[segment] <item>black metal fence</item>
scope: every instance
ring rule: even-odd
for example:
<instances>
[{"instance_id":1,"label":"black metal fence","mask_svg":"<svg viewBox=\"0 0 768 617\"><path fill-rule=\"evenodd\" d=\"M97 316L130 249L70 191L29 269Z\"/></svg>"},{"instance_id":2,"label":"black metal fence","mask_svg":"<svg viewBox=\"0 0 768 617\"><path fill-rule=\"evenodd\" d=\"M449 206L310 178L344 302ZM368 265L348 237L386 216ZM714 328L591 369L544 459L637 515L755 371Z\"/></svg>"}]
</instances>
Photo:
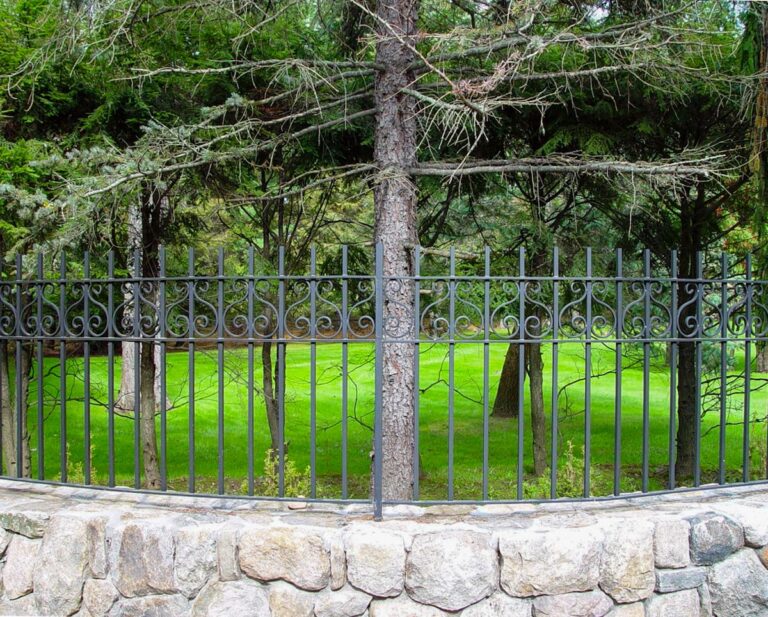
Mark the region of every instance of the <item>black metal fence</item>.
<instances>
[{"instance_id":1,"label":"black metal fence","mask_svg":"<svg viewBox=\"0 0 768 617\"><path fill-rule=\"evenodd\" d=\"M412 368L413 499L428 502L594 497L766 480L768 377L756 371L756 360L768 338L768 281L757 278L751 260L697 255L684 265L693 275L683 276L677 254L652 259L648 251L629 261L620 252L577 255L499 256L492 266L491 251L459 257L414 249L412 276L386 277L381 247L369 262L352 261L346 247L320 264L313 249L305 274L287 273L282 249L273 266L251 247L242 261L219 250L213 267L200 274L194 252L171 261L162 248L154 265L136 252L127 271L116 269L114 254L71 261L31 256L3 266L0 282L0 378L2 475L55 482L218 494L371 501L380 514L383 457L381 391L388 372L382 351L388 345L410 345L417 359ZM517 401L511 420L493 407L503 388Z\"/></svg>"}]
</instances>

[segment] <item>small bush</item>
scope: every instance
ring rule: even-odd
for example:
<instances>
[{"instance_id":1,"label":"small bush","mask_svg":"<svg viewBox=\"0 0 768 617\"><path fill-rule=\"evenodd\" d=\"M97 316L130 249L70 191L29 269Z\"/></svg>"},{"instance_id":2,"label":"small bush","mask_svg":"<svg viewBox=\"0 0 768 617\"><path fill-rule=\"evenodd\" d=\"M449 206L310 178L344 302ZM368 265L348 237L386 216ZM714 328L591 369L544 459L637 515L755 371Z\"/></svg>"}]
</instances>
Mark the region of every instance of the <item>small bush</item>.
<instances>
[{"instance_id":1,"label":"small bush","mask_svg":"<svg viewBox=\"0 0 768 617\"><path fill-rule=\"evenodd\" d=\"M66 444L67 466L67 482L73 484L86 484L85 469L84 462L80 460L77 461L73 460L69 443ZM89 454L90 464L91 478L95 478L97 474L96 469L93 464L94 452L93 444L91 445Z\"/></svg>"},{"instance_id":2,"label":"small bush","mask_svg":"<svg viewBox=\"0 0 768 617\"><path fill-rule=\"evenodd\" d=\"M564 462L558 466L557 481L557 496L564 498L577 498L583 496L584 474L584 468L583 447L581 457L576 454L573 443L569 439L566 443L564 451ZM611 472L597 467L592 467L590 473L590 496L610 495L613 491L613 476ZM523 494L525 499L549 499L551 486L549 472L537 478L525 481L523 485ZM625 478L621 488L623 492L632 492L639 489L636 479Z\"/></svg>"},{"instance_id":3,"label":"small bush","mask_svg":"<svg viewBox=\"0 0 768 617\"><path fill-rule=\"evenodd\" d=\"M310 477L310 470L308 466L302 470L286 455L284 459L284 497L304 498L309 495L311 486ZM279 496L279 478L278 455L275 451L270 449L265 455L264 462L264 476L258 480L257 493L262 496ZM239 493L247 494L248 485L246 481L241 484Z\"/></svg>"}]
</instances>

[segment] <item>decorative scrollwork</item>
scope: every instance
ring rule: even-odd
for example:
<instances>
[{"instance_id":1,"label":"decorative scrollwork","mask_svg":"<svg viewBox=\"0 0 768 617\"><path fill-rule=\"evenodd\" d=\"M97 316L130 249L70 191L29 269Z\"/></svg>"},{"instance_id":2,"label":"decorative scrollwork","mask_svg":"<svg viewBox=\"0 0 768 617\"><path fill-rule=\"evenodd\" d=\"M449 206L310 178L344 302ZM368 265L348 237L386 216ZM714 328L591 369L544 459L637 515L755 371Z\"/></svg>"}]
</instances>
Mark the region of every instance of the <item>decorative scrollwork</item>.
<instances>
[{"instance_id":1,"label":"decorative scrollwork","mask_svg":"<svg viewBox=\"0 0 768 617\"><path fill-rule=\"evenodd\" d=\"M586 281L578 280L574 280L569 282L566 288L572 299L566 302L559 312L559 322L561 326L562 338L580 338L587 333L588 326L586 316L586 307L588 295L588 287Z\"/></svg>"},{"instance_id":2,"label":"decorative scrollwork","mask_svg":"<svg viewBox=\"0 0 768 617\"><path fill-rule=\"evenodd\" d=\"M552 293L550 285L546 285L540 280L528 281L524 287L525 306L524 337L532 339L541 339L550 336L552 332L553 318L551 305L548 301Z\"/></svg>"},{"instance_id":3,"label":"decorative scrollwork","mask_svg":"<svg viewBox=\"0 0 768 617\"><path fill-rule=\"evenodd\" d=\"M382 325L383 337L392 340L406 340L414 337L415 326L412 308L415 287L412 280L406 280L399 278L391 278L383 281L383 299L384 303L383 312L384 321Z\"/></svg>"},{"instance_id":4,"label":"decorative scrollwork","mask_svg":"<svg viewBox=\"0 0 768 617\"><path fill-rule=\"evenodd\" d=\"M490 319L490 331L496 337L509 339L518 338L520 329L520 282L511 280L502 281L501 287L491 286L491 296L490 300L492 308Z\"/></svg>"},{"instance_id":5,"label":"decorative scrollwork","mask_svg":"<svg viewBox=\"0 0 768 617\"><path fill-rule=\"evenodd\" d=\"M347 330L349 338L366 339L372 337L375 333L375 318L371 314L375 309L375 291L373 279L360 278L350 280L347 285L347 313L345 317L347 325Z\"/></svg>"}]
</instances>

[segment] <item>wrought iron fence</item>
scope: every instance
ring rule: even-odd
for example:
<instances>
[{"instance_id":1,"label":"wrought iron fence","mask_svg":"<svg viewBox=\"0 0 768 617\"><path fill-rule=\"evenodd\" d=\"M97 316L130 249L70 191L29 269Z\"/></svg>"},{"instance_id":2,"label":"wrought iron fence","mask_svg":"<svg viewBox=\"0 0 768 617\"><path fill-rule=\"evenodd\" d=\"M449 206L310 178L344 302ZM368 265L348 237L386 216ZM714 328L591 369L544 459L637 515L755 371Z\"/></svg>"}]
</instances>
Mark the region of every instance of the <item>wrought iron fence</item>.
<instances>
[{"instance_id":1,"label":"wrought iron fence","mask_svg":"<svg viewBox=\"0 0 768 617\"><path fill-rule=\"evenodd\" d=\"M351 266L347 247L321 267L313 249L304 274L287 273L282 248L273 267L251 248L243 262L218 250L214 272L198 273L194 251L189 250L183 270L176 254L172 273L162 248L155 263L135 253L128 269L118 270L112 253L97 259L86 254L79 262L31 256L0 267L0 387L3 476L53 482L202 493L371 502L381 514L384 449L382 392L393 366L385 366L386 346L406 346L416 359L406 379L413 427L413 500L432 502L606 497L766 479L768 376L756 372L756 360L768 338L768 282L754 276L752 260L696 255L682 265L676 254L625 260L621 251L577 256L500 256L492 265L490 249L479 255L412 251L413 274L387 277L381 247L370 264ZM493 412L495 399L504 388L517 396L512 420Z\"/></svg>"}]
</instances>

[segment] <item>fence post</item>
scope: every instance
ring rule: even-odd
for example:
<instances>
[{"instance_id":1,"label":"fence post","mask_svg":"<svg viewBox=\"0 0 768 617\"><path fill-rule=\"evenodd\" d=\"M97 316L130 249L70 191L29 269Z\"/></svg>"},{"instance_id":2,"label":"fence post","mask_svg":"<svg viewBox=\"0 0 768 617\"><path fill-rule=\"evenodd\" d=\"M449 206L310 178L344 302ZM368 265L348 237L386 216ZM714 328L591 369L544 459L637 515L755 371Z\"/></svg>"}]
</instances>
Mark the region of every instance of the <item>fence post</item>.
<instances>
[{"instance_id":1,"label":"fence post","mask_svg":"<svg viewBox=\"0 0 768 617\"><path fill-rule=\"evenodd\" d=\"M383 474L382 421L383 381L383 303L384 299L383 260L383 246L378 242L375 248L375 278L374 282L375 290L375 399L374 422L374 467L373 471L374 479L373 484L374 516L375 520L382 520L382 478Z\"/></svg>"}]
</instances>

